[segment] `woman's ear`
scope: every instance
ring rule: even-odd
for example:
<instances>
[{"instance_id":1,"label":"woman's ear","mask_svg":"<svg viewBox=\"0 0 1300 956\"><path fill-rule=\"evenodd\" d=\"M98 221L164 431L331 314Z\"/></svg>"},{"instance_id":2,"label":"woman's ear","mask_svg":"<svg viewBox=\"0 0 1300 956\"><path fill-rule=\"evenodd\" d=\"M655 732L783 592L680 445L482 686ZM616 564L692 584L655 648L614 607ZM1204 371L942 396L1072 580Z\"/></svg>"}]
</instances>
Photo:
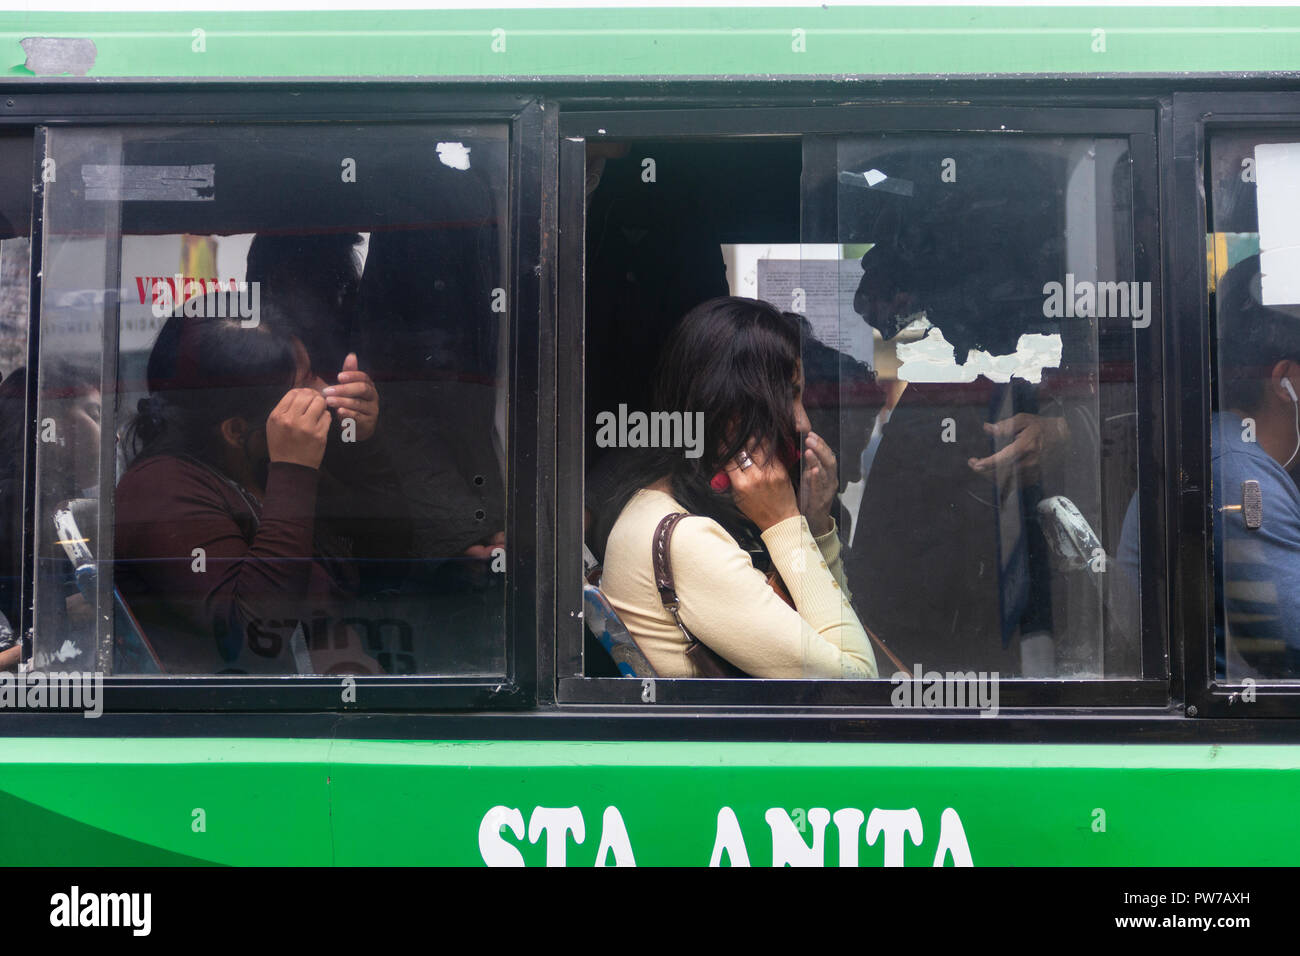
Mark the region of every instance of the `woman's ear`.
<instances>
[{"instance_id":1,"label":"woman's ear","mask_svg":"<svg viewBox=\"0 0 1300 956\"><path fill-rule=\"evenodd\" d=\"M248 423L242 417L233 417L224 420L220 423L219 430L224 443L233 449L242 450L248 431Z\"/></svg>"}]
</instances>

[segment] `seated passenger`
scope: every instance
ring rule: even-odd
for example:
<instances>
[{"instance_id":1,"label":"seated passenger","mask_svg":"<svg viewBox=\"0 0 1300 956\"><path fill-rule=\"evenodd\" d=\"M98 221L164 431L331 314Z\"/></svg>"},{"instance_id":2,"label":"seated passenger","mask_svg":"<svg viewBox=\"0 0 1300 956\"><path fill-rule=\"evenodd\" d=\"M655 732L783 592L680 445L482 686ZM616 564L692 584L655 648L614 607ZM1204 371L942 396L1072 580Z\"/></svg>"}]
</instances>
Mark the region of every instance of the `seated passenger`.
<instances>
[{"instance_id":1,"label":"seated passenger","mask_svg":"<svg viewBox=\"0 0 1300 956\"><path fill-rule=\"evenodd\" d=\"M42 498L55 508L74 498L97 498L101 402L98 371L63 357L50 357L42 363L41 385L44 414L51 424L50 442L43 445ZM23 484L25 454L27 377L25 368L18 368L0 383L0 671L16 669L21 651L20 633ZM70 630L94 627L94 612L78 591L72 570L56 547L55 560L37 562L42 579L40 591L50 646L59 646ZM42 519L48 523L52 516L47 512Z\"/></svg>"},{"instance_id":2,"label":"seated passenger","mask_svg":"<svg viewBox=\"0 0 1300 956\"><path fill-rule=\"evenodd\" d=\"M801 400L802 375L797 317L755 300L723 296L698 305L683 318L665 348L658 375L654 409L682 414L681 443L647 450L625 482L622 507L605 548L603 590L657 673L666 677L719 676L720 660L750 676L769 678L869 678L877 675L875 657L844 585L837 531L829 510L838 489L835 454L811 431ZM673 531L667 550L679 603L680 623L660 598L651 551L664 516L685 512L688 516ZM754 554L776 568L792 596L793 608L781 598L754 563ZM804 433L804 474L799 482L797 440Z\"/></svg>"},{"instance_id":3,"label":"seated passenger","mask_svg":"<svg viewBox=\"0 0 1300 956\"><path fill-rule=\"evenodd\" d=\"M23 471L26 382L25 370L19 369L0 382L0 672L17 670L21 655L21 639L17 624L21 601L20 586Z\"/></svg>"},{"instance_id":4,"label":"seated passenger","mask_svg":"<svg viewBox=\"0 0 1300 956\"><path fill-rule=\"evenodd\" d=\"M9 671L16 671L21 660L21 640L3 614L0 614L0 672Z\"/></svg>"},{"instance_id":5,"label":"seated passenger","mask_svg":"<svg viewBox=\"0 0 1300 956\"><path fill-rule=\"evenodd\" d=\"M1291 679L1300 678L1300 494L1294 476L1300 457L1300 317L1262 305L1260 258L1255 254L1232 267L1216 284L1221 408L1212 417L1211 436L1215 566L1217 671L1220 678L1236 681L1244 677ZM1138 573L1138 510L1135 496L1125 517L1118 560L1135 602ZM1257 481L1263 510L1257 528L1247 524L1244 485Z\"/></svg>"},{"instance_id":6,"label":"seated passenger","mask_svg":"<svg viewBox=\"0 0 1300 956\"><path fill-rule=\"evenodd\" d=\"M257 327L243 328L232 307L219 312L215 295L207 297L203 317L171 316L159 333L148 362L149 398L143 400L127 435L137 454L116 490L116 581L168 673L366 673L379 669L362 652L344 617L357 586L357 572L345 544L325 533L318 519L318 488L332 415L299 345L277 329L287 325L270 314Z\"/></svg>"}]
</instances>

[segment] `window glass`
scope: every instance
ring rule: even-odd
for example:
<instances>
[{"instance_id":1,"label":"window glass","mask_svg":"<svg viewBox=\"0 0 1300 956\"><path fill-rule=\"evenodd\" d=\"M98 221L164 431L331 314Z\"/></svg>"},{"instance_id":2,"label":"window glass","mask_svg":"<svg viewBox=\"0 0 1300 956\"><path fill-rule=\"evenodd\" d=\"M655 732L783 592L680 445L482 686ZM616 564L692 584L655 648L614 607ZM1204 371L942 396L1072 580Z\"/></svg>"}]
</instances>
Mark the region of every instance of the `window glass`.
<instances>
[{"instance_id":1,"label":"window glass","mask_svg":"<svg viewBox=\"0 0 1300 956\"><path fill-rule=\"evenodd\" d=\"M599 142L588 144L586 538L599 589L588 589L587 672L689 677L862 678L977 671L1009 678L1132 678L1140 676L1135 340L1153 319L1152 286L1135 275L1130 157L1127 138L891 134L717 143ZM668 540L677 601L668 600L652 549L664 514L687 512ZM790 478L771 481L763 454L742 457L732 445L739 428Z\"/></svg>"},{"instance_id":2,"label":"window glass","mask_svg":"<svg viewBox=\"0 0 1300 956\"><path fill-rule=\"evenodd\" d=\"M1294 477L1300 454L1300 296L1297 284L1297 217L1300 213L1300 139L1293 130L1215 133L1210 142L1211 203L1208 212L1207 260L1214 328L1215 381L1212 428L1212 500L1216 609L1216 671L1220 680L1286 681L1300 678L1300 498Z\"/></svg>"},{"instance_id":3,"label":"window glass","mask_svg":"<svg viewBox=\"0 0 1300 956\"><path fill-rule=\"evenodd\" d=\"M799 501L800 443L810 427L803 397L803 337L797 316L765 299L763 263L784 249L798 263L801 153L798 138L719 142L605 141L588 144L586 263L586 537L593 561L602 561L598 590L587 589L586 618L591 635L584 660L585 673L692 678L736 677L858 679L876 675L876 662L870 644L850 606L830 510L836 490L828 481L817 500ZM670 528L663 520L676 513L690 515ZM673 588L662 586L670 570Z\"/></svg>"},{"instance_id":4,"label":"window glass","mask_svg":"<svg viewBox=\"0 0 1300 956\"><path fill-rule=\"evenodd\" d=\"M1154 318L1151 285L1134 275L1131 163L1127 138L883 134L837 138L812 144L807 194L826 245L805 246L799 288L821 292L807 299L809 395L818 395L839 443L841 528L847 546L846 575L860 616L906 672L998 672L1003 678L1135 678L1139 673L1137 460L1134 342Z\"/></svg>"},{"instance_id":5,"label":"window glass","mask_svg":"<svg viewBox=\"0 0 1300 956\"><path fill-rule=\"evenodd\" d=\"M30 134L0 136L0 671L16 670L21 656L22 548L23 479L27 445L26 422L28 322L29 318L31 178L33 166L32 141Z\"/></svg>"},{"instance_id":6,"label":"window glass","mask_svg":"<svg viewBox=\"0 0 1300 956\"><path fill-rule=\"evenodd\" d=\"M47 188L39 417L36 654L44 666L125 674L368 674L498 675L504 672L507 287L507 127L282 125L160 129L55 129L47 146L56 177Z\"/></svg>"}]
</instances>

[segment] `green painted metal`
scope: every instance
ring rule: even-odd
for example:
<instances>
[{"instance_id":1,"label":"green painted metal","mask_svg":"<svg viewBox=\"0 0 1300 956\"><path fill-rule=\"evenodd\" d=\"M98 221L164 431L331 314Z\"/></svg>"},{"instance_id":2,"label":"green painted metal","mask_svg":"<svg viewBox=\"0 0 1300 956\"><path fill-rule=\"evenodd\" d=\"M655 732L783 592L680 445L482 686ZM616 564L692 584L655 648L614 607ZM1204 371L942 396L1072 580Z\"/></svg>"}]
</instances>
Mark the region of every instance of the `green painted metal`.
<instances>
[{"instance_id":1,"label":"green painted metal","mask_svg":"<svg viewBox=\"0 0 1300 956\"><path fill-rule=\"evenodd\" d=\"M282 864L481 865L480 826L492 807L515 808L526 825L537 808L579 808L586 832L580 844L569 834L564 855L569 866L595 863L607 807L616 807L637 865L708 865L713 852L720 809L733 809L752 865L772 864L773 834L767 811L780 809L779 823L813 846L815 809L917 810L923 829L920 845L903 844L906 865L933 865L945 809L955 809L974 865L1294 865L1300 837L1294 806L1300 787L1300 748L1285 746L1195 746L512 742L6 739L0 741L0 865L195 862L247 865ZM531 866L545 863L547 835L533 843L506 830L499 837ZM858 835L859 865L882 865L885 839L868 844ZM838 829L826 826L822 855L829 866L839 862ZM203 832L196 828L194 810L204 810Z\"/></svg>"},{"instance_id":2,"label":"green painted metal","mask_svg":"<svg viewBox=\"0 0 1300 956\"><path fill-rule=\"evenodd\" d=\"M10 76L31 76L20 41L29 37L70 37L91 39L98 50L90 77L508 77L634 75L850 75L1097 74L1300 71L1300 8L1235 6L1201 7L868 7L715 8L685 5L668 9L549 9L418 11L86 13L11 13L0 15L0 44Z\"/></svg>"},{"instance_id":3,"label":"green painted metal","mask_svg":"<svg viewBox=\"0 0 1300 956\"><path fill-rule=\"evenodd\" d=\"M329 741L191 740L5 740L0 743L0 863L42 865L148 865L192 859L214 863L328 865L332 859L327 769L330 749ZM42 808L35 817L26 811L33 807Z\"/></svg>"}]
</instances>

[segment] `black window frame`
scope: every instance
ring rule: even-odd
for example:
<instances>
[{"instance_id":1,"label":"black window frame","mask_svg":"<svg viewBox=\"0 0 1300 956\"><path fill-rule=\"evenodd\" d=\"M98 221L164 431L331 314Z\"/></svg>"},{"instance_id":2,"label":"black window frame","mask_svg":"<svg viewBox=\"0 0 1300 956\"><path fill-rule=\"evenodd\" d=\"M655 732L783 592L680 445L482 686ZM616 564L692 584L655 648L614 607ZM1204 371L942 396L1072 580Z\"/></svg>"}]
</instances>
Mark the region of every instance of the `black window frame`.
<instances>
[{"instance_id":1,"label":"black window frame","mask_svg":"<svg viewBox=\"0 0 1300 956\"><path fill-rule=\"evenodd\" d=\"M1218 377L1211 364L1211 322L1205 242L1212 194L1208 186L1210 137L1215 130L1292 132L1300 142L1300 103L1294 93L1268 92L1176 92L1172 98L1174 118L1173 178L1171 183L1173 280L1169 310L1176 329L1177 354L1171 360L1181 383L1175 469L1181 480L1174 513L1177 553L1170 578L1177 583L1185 654L1187 713L1191 716L1222 718L1275 718L1300 716L1300 679L1288 684L1219 680L1215 665L1215 589L1216 557L1213 550L1212 439L1211 430L1212 384Z\"/></svg>"},{"instance_id":2,"label":"black window frame","mask_svg":"<svg viewBox=\"0 0 1300 956\"><path fill-rule=\"evenodd\" d=\"M24 441L19 453L23 456L21 472L23 476L19 532L21 537L18 568L19 620L9 622L20 638L21 656L25 660L31 649L30 631L32 624L31 590L34 585L33 566L28 557L33 553L35 528L33 518L35 506L34 455L37 426L35 412L38 395L38 375L27 374L24 419ZM43 234L44 186L42 174L45 149L45 128L28 122L10 123L0 121L0 127L6 131L16 130L18 136L26 132L31 139L32 157L31 209L28 223L29 249L29 297L27 321L26 370L36 369L39 350L40 298L42 274L42 252L40 238Z\"/></svg>"},{"instance_id":3,"label":"black window frame","mask_svg":"<svg viewBox=\"0 0 1300 956\"><path fill-rule=\"evenodd\" d=\"M1139 336L1134 361L1136 377L1148 372L1150 380L1137 379L1141 544L1142 678L1080 681L1013 679L1000 683L1000 708L1117 707L1168 707L1173 680L1168 607L1166 548L1165 413L1171 397L1165 375L1164 303L1157 140L1161 117L1157 106L1084 108L1064 106L907 105L861 102L846 106L653 109L572 112L561 115L561 242L557 339L566 345L560 351L558 419L555 653L557 699L561 705L740 707L758 709L830 710L837 714L903 717L909 710L890 706L890 681L654 679L652 694L642 680L624 677L582 676L582 536L584 295L583 252L585 141L653 139L716 141L724 138L853 134L878 132L1097 135L1128 136L1132 171L1135 279L1153 283L1153 317L1148 336Z\"/></svg>"},{"instance_id":4,"label":"black window frame","mask_svg":"<svg viewBox=\"0 0 1300 956\"><path fill-rule=\"evenodd\" d=\"M221 676L104 677L104 712L403 712L528 709L536 704L537 666L534 638L551 586L546 577L545 501L539 494L545 429L540 429L542 353L553 347L543 340L552 324L552 247L544 238L554 233L556 115L536 92L418 90L362 85L328 88L280 84L252 84L230 89L203 89L204 84L132 83L111 91L69 90L18 94L8 100L0 125L36 128L31 324L28 367L35 368L39 351L40 257L43 250L43 193L40 173L45 127L83 127L216 125L498 122L508 124L509 284L507 301L510 369L507 419L506 550L505 676L355 676L355 702L341 700L341 677ZM23 558L23 635L31 628L33 536L36 376L30 376L28 397L27 490Z\"/></svg>"},{"instance_id":5,"label":"black window frame","mask_svg":"<svg viewBox=\"0 0 1300 956\"><path fill-rule=\"evenodd\" d=\"M405 677L359 681L358 704L340 705L336 681L322 694L286 694L289 678L243 679L233 689L202 678L176 678L166 687L106 687L106 716L89 722L77 713L0 711L0 736L342 738L375 739L941 741L1000 743L1294 743L1299 729L1295 688L1260 684L1256 703L1229 702L1243 687L1211 683L1213 568L1210 554L1208 336L1204 249L1203 147L1205 123L1269 126L1300 120L1295 77L1255 75L1250 77L976 78L868 80L825 76L783 81L628 77L546 81L446 80L424 83L359 80L281 81L13 81L0 99L0 127L35 129L32 287L29 348L34 356L39 340L41 139L45 126L313 120L327 121L489 119L537 104L540 133L525 157L512 156L512 184L527 162L539 171L541 186L526 206L515 191L511 210L536 216L538 241L530 244L512 234L516 282L524 278L524 252L532 253L535 310L512 322L511 459L534 480L512 482L509 496L512 581L527 592L511 608L509 635L521 637L511 687L395 685ZM636 694L583 702L560 690L556 641L582 607L566 579L579 580L568 485L581 478L581 413L573 414L572 357L581 354L581 326L565 316L584 297L568 265L556 288L556 246L564 264L583 243L571 210L582 208L581 193L562 193L556 175L562 154L585 157L582 144L559 135L582 136L583 125L602 116L629 117L637 105L678 118L688 111L708 112L712 125L696 132L703 138L726 134L731 113L763 108L797 117L819 107L845 105L908 116L949 111L951 115L1139 112L1154 119L1158 165L1134 171L1134 195L1152 197L1146 256L1157 268L1162 348L1152 353L1162 386L1138 395L1144 412L1157 411L1165 427L1150 430L1166 468L1141 476L1140 493L1156 509L1141 546L1169 572L1155 581L1162 642L1155 650L1168 674L1156 695L1124 693L1119 700L1061 695L1014 705L1006 694L998 720L977 720L973 714L793 702L679 700L687 706L646 706ZM25 525L24 573L31 561L30 501ZM29 420L35 409L35 376L29 383ZM659 682L658 704L675 703ZM519 402L531 403L535 418L519 413ZM517 391L530 378L537 391Z\"/></svg>"}]
</instances>

